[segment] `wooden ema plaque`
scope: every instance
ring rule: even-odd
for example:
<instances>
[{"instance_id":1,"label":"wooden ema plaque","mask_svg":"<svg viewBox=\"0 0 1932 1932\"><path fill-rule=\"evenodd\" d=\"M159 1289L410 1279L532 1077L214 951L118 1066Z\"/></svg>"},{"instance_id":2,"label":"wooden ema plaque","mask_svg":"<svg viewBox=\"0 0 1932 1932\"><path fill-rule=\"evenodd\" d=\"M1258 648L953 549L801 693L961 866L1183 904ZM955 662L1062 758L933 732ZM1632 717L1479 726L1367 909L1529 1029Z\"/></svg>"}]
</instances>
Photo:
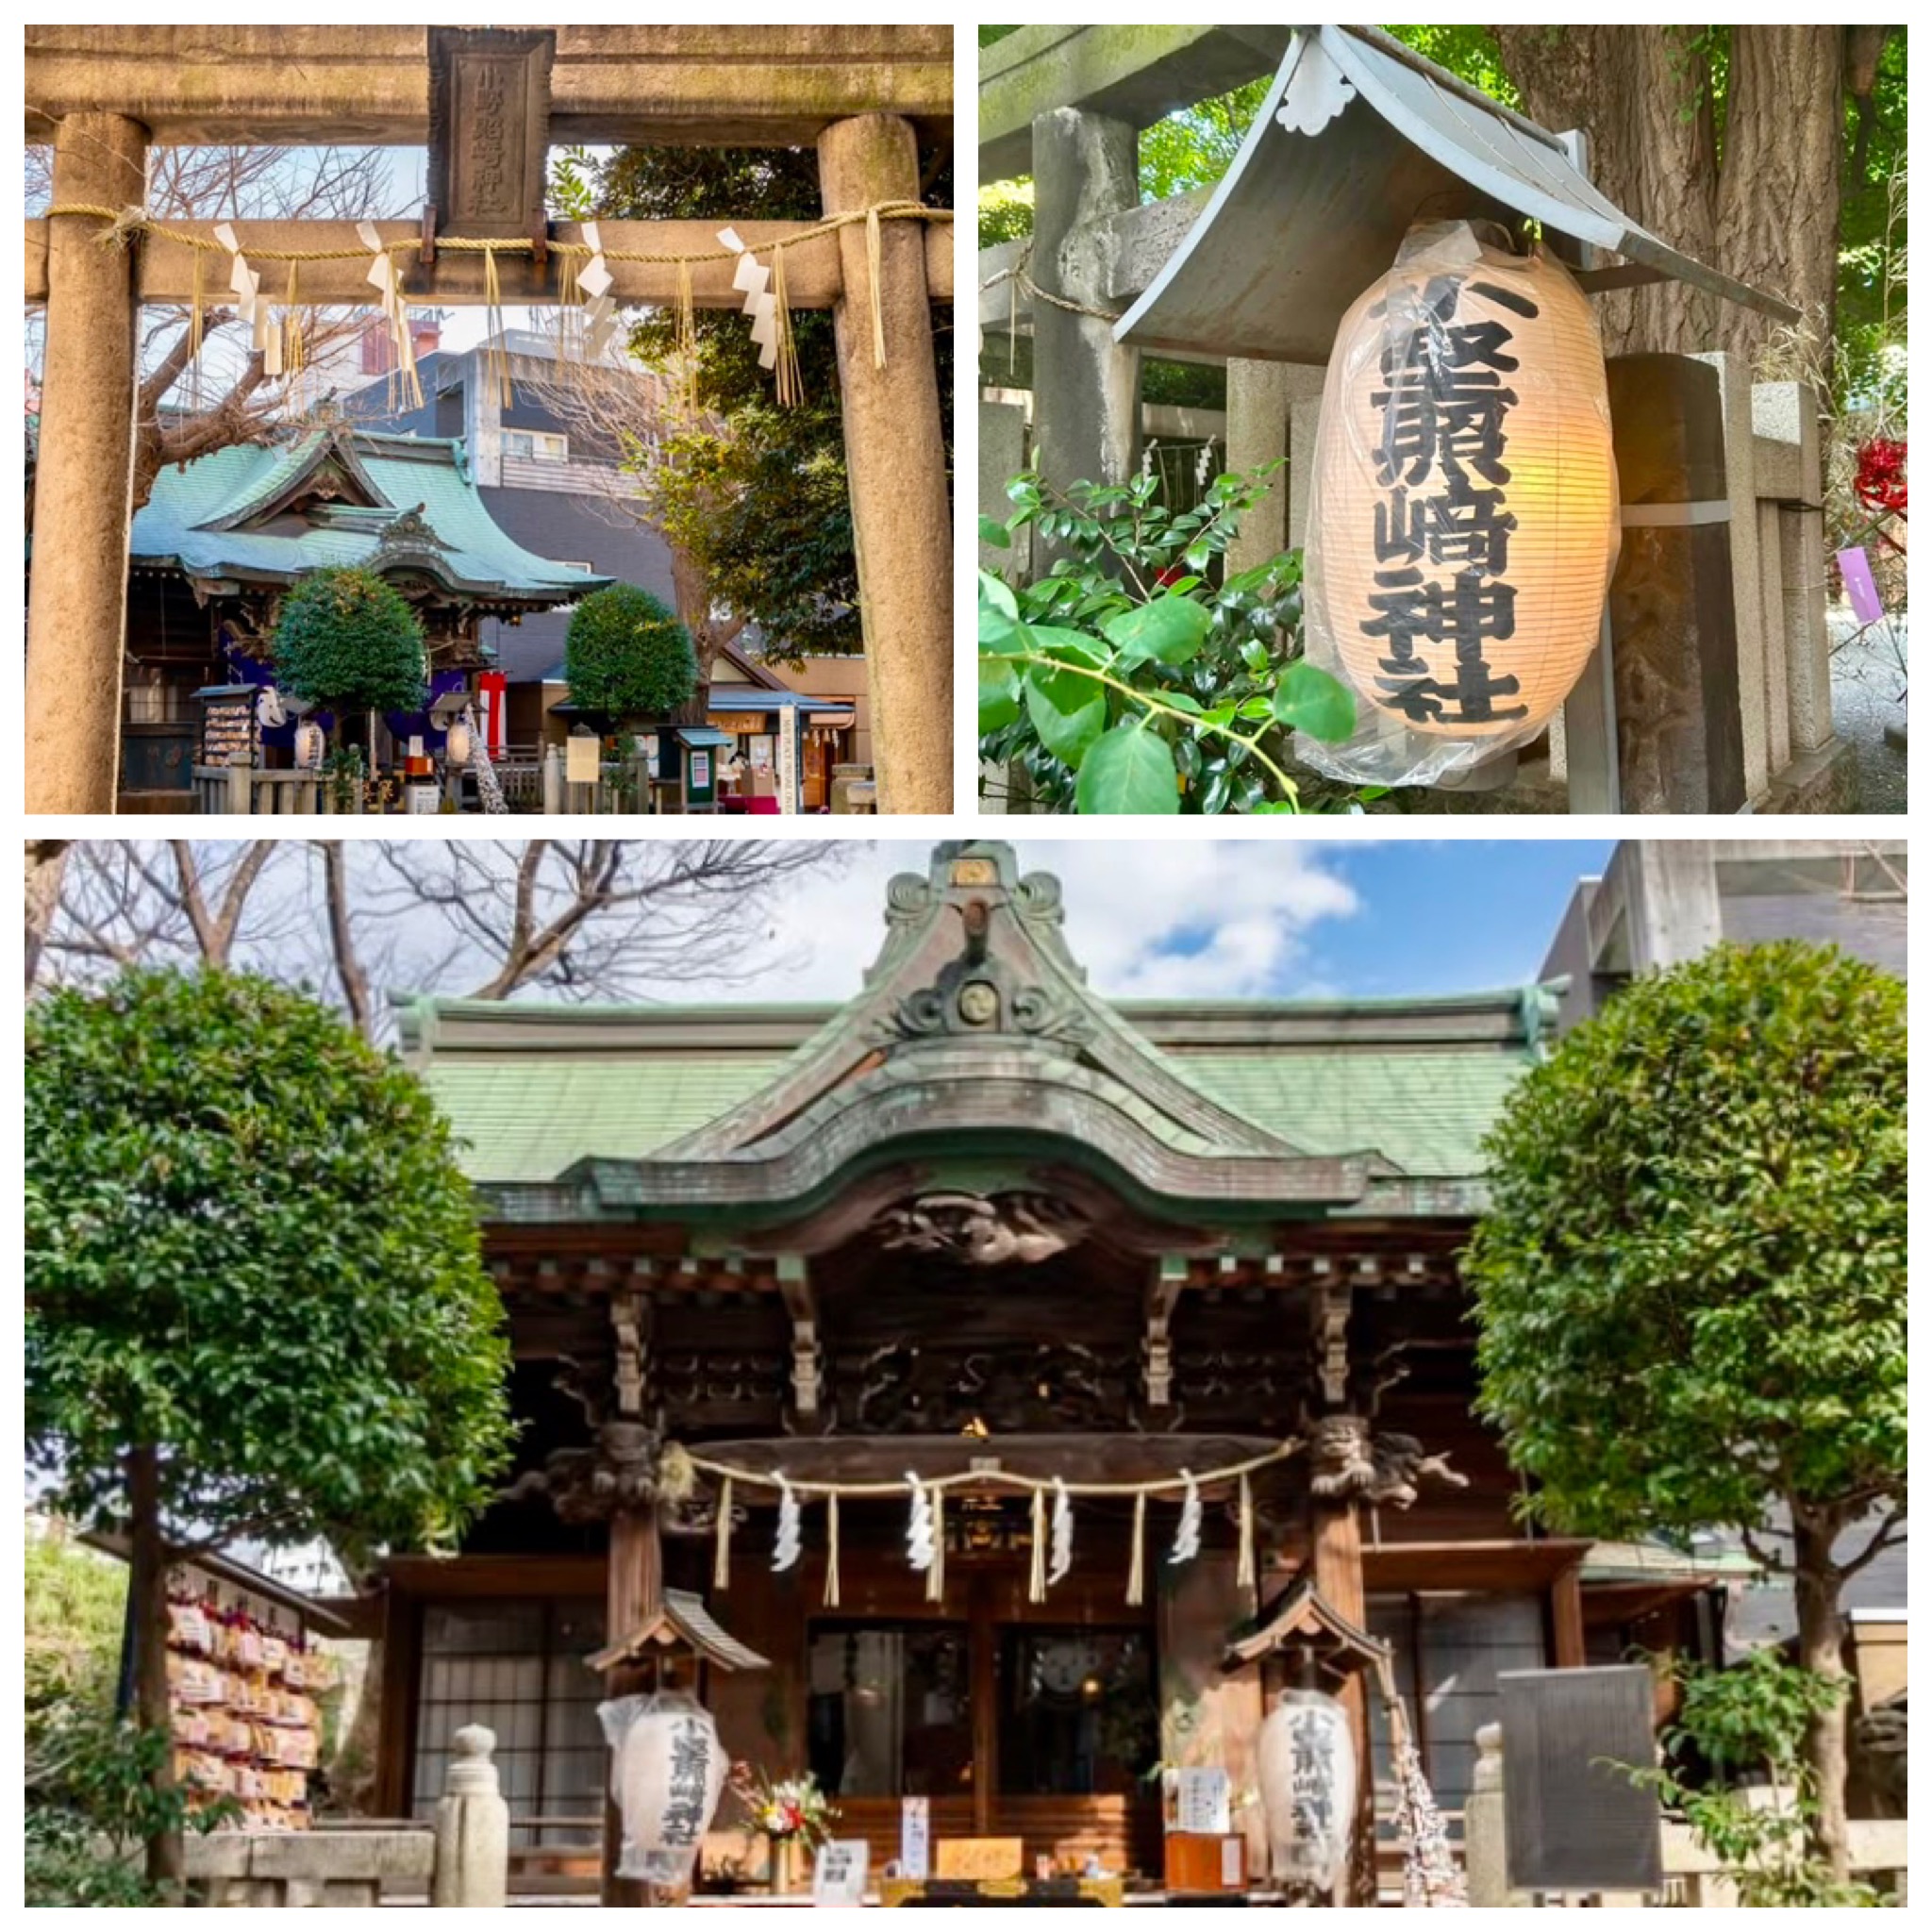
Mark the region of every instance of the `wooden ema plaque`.
<instances>
[{"instance_id":1,"label":"wooden ema plaque","mask_svg":"<svg viewBox=\"0 0 1932 1932\"><path fill-rule=\"evenodd\" d=\"M256 761L256 687L215 687L197 693L202 708L199 763L208 766L252 766Z\"/></svg>"}]
</instances>

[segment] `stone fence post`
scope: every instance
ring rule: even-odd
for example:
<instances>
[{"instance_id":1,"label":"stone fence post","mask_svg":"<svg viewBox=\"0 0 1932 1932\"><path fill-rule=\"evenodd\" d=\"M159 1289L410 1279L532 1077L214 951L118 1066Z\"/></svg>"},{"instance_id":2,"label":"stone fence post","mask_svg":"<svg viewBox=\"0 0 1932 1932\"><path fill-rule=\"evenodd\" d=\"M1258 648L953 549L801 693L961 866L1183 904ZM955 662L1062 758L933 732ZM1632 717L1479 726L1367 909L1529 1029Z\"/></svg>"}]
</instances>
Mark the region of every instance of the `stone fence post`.
<instances>
[{"instance_id":1,"label":"stone fence post","mask_svg":"<svg viewBox=\"0 0 1932 1932\"><path fill-rule=\"evenodd\" d=\"M469 1725L457 1730L443 1796L439 1800L434 1824L436 1852L430 1901L433 1907L502 1907L506 1905L508 1843L508 1810L491 1757L496 1740L494 1733L482 1725Z\"/></svg>"},{"instance_id":2,"label":"stone fence post","mask_svg":"<svg viewBox=\"0 0 1932 1932\"><path fill-rule=\"evenodd\" d=\"M1474 1739L1477 1756L1464 1814L1464 1854L1469 1905L1473 1907L1515 1906L1522 1903L1521 1896L1512 1894L1508 1885L1505 1826L1504 1764L1501 1725L1492 1724L1478 1727Z\"/></svg>"}]
</instances>

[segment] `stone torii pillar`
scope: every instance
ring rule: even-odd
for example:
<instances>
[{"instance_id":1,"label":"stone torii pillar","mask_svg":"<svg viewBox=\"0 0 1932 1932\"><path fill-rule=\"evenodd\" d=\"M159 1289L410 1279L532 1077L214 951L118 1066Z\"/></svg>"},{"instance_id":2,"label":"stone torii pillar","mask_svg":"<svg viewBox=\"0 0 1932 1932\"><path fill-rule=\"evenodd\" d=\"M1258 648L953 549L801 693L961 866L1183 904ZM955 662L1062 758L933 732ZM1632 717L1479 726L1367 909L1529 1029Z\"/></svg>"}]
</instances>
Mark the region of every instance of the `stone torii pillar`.
<instances>
[{"instance_id":1,"label":"stone torii pillar","mask_svg":"<svg viewBox=\"0 0 1932 1932\"><path fill-rule=\"evenodd\" d=\"M879 223L878 300L883 326L884 367L875 358L867 228L853 223L838 231L843 287L833 312L880 812L941 812L952 809L952 541L922 222ZM913 127L897 115L870 114L832 123L818 139L822 199L827 216L920 196Z\"/></svg>"},{"instance_id":2,"label":"stone torii pillar","mask_svg":"<svg viewBox=\"0 0 1932 1932\"><path fill-rule=\"evenodd\" d=\"M45 341L35 499L25 700L25 807L32 813L112 812L117 791L137 377L135 249L103 242L98 219L75 216L49 222ZM141 122L112 113L86 112L64 116L55 129L52 204L121 208L144 206L148 132Z\"/></svg>"}]
</instances>

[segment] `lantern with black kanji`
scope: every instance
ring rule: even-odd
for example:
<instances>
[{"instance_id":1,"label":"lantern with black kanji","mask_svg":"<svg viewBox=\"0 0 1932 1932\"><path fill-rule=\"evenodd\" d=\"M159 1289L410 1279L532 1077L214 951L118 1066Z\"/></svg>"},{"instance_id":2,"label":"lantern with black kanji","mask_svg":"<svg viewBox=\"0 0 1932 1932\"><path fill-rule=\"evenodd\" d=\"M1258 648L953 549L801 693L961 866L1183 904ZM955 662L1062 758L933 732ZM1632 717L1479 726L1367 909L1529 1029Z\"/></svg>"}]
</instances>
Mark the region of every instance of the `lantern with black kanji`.
<instances>
[{"instance_id":1,"label":"lantern with black kanji","mask_svg":"<svg viewBox=\"0 0 1932 1932\"><path fill-rule=\"evenodd\" d=\"M711 1715L685 1692L662 1691L651 1696L626 1696L601 1704L597 1710L613 1755L610 1790L622 1818L622 1848L617 1875L664 1886L688 1885L705 1835L717 1807L726 1777L726 1757Z\"/></svg>"},{"instance_id":2,"label":"lantern with black kanji","mask_svg":"<svg viewBox=\"0 0 1932 1932\"><path fill-rule=\"evenodd\" d=\"M1596 642L1619 539L1618 496L1601 341L1588 300L1562 266L1543 254L1515 255L1499 229L1484 240L1468 223L1412 228L1393 266L1348 311L1339 330L1324 386L1305 558L1307 655L1357 693L1357 732L1344 744L1297 747L1318 769L1356 783L1437 783L1541 733L1578 678Z\"/></svg>"}]
</instances>

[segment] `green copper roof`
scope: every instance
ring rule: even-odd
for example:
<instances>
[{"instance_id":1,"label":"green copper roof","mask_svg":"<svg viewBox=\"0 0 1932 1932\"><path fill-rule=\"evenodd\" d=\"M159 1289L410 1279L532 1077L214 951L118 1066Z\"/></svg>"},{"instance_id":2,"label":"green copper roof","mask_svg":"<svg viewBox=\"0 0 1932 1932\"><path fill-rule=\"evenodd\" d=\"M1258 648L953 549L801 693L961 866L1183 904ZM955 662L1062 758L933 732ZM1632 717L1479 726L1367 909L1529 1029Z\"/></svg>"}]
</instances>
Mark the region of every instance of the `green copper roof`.
<instances>
[{"instance_id":1,"label":"green copper roof","mask_svg":"<svg viewBox=\"0 0 1932 1932\"><path fill-rule=\"evenodd\" d=\"M435 1097L465 1141L464 1167L479 1182L552 1179L582 1158L630 1158L661 1149L749 1098L788 1064L791 1050L769 1041L774 1014L794 1013L801 1031L830 1009L700 1008L718 1045L697 1052L681 1045L611 1052L612 1037L625 1027L625 1010L521 1008L498 1010L562 1024L545 1045L497 1051L435 1050L418 1064ZM1529 1058L1522 1044L1271 1045L1257 1040L1250 1045L1199 1049L1170 1043L1163 1048L1184 1079L1257 1124L1313 1155L1341 1155L1373 1147L1410 1175L1457 1178L1481 1174L1480 1140ZM1247 1017L1256 1030L1301 1014L1323 1021L1344 1010L1331 1004L1218 1003L1216 1017L1230 1023ZM630 1015L650 1032L677 1024L675 1008ZM736 1050L722 1042L740 1024L757 1041ZM587 1021L581 1046L566 1042L570 1020ZM1393 1002L1360 1010L1389 1011Z\"/></svg>"},{"instance_id":2,"label":"green copper roof","mask_svg":"<svg viewBox=\"0 0 1932 1932\"><path fill-rule=\"evenodd\" d=\"M149 502L135 514L129 558L134 568L176 567L194 578L289 581L316 569L352 565L420 572L473 597L547 605L571 601L610 581L565 567L525 549L497 525L467 474L460 441L320 429L273 447L232 446L158 474Z\"/></svg>"}]
</instances>

